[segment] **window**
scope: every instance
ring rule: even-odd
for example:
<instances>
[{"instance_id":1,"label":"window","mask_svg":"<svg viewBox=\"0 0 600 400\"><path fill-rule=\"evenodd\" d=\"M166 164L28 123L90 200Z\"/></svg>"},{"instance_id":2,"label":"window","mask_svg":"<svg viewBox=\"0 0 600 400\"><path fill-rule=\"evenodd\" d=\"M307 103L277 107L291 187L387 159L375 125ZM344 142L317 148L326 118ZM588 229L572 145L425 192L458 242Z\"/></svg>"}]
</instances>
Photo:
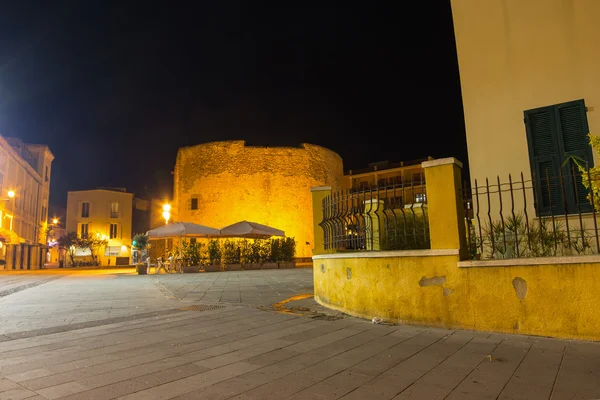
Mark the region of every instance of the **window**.
<instances>
[{"instance_id":1,"label":"window","mask_svg":"<svg viewBox=\"0 0 600 400\"><path fill-rule=\"evenodd\" d=\"M105 256L119 256L121 247L119 246L106 246L105 249Z\"/></svg>"},{"instance_id":2,"label":"window","mask_svg":"<svg viewBox=\"0 0 600 400\"><path fill-rule=\"evenodd\" d=\"M89 224L85 223L87 224L81 224L80 233L80 237L82 238L86 238L88 235L88 230Z\"/></svg>"},{"instance_id":3,"label":"window","mask_svg":"<svg viewBox=\"0 0 600 400\"><path fill-rule=\"evenodd\" d=\"M48 166L45 166L45 182L48 182L49 180L49 171Z\"/></svg>"},{"instance_id":4,"label":"window","mask_svg":"<svg viewBox=\"0 0 600 400\"><path fill-rule=\"evenodd\" d=\"M118 218L119 216L119 203L117 202L111 202L110 205L110 218Z\"/></svg>"},{"instance_id":5,"label":"window","mask_svg":"<svg viewBox=\"0 0 600 400\"><path fill-rule=\"evenodd\" d=\"M538 216L554 214L565 214L592 210L590 202L586 199L588 192L582 184L581 177L570 157L576 157L586 162L589 167L593 167L593 158L588 136L589 131L585 105L583 99L571 102L524 111L531 170L535 186L535 208Z\"/></svg>"},{"instance_id":6,"label":"window","mask_svg":"<svg viewBox=\"0 0 600 400\"><path fill-rule=\"evenodd\" d=\"M110 224L110 239L114 239L117 238L118 234L118 224Z\"/></svg>"},{"instance_id":7,"label":"window","mask_svg":"<svg viewBox=\"0 0 600 400\"><path fill-rule=\"evenodd\" d=\"M418 203L425 203L426 201L426 195L423 193L417 193L415 197L415 202Z\"/></svg>"},{"instance_id":8,"label":"window","mask_svg":"<svg viewBox=\"0 0 600 400\"><path fill-rule=\"evenodd\" d=\"M42 214L41 221L46 221L46 207L42 205Z\"/></svg>"},{"instance_id":9,"label":"window","mask_svg":"<svg viewBox=\"0 0 600 400\"><path fill-rule=\"evenodd\" d=\"M192 198L191 201L191 210L198 210L198 198Z\"/></svg>"},{"instance_id":10,"label":"window","mask_svg":"<svg viewBox=\"0 0 600 400\"><path fill-rule=\"evenodd\" d=\"M90 203L88 202L83 202L81 205L81 217L84 218L89 218Z\"/></svg>"},{"instance_id":11,"label":"window","mask_svg":"<svg viewBox=\"0 0 600 400\"><path fill-rule=\"evenodd\" d=\"M413 173L412 177L412 181L413 185L421 185L425 183L424 173Z\"/></svg>"}]
</instances>

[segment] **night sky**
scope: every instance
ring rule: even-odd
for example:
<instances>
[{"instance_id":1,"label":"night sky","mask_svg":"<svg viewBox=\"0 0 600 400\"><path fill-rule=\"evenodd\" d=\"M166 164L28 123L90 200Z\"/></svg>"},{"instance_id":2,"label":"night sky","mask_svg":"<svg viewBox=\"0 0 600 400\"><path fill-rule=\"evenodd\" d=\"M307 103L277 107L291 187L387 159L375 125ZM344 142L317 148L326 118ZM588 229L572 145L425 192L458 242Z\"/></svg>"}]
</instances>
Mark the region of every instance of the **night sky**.
<instances>
[{"instance_id":1,"label":"night sky","mask_svg":"<svg viewBox=\"0 0 600 400\"><path fill-rule=\"evenodd\" d=\"M457 61L449 0L402 2L402 7L393 7L394 2L288 2L232 1L168 2L157 5L153 2L65 1L5 1L0 12L0 135L18 137L27 142L48 144L55 155L51 184L51 205L65 206L67 191L119 185L139 195L163 197L172 191L172 172L178 147L218 140L240 139L256 145L296 145L304 141L328 147L342 156L345 169L366 167L368 162L409 160L428 156L439 157L455 156L466 163L466 148Z\"/></svg>"}]
</instances>

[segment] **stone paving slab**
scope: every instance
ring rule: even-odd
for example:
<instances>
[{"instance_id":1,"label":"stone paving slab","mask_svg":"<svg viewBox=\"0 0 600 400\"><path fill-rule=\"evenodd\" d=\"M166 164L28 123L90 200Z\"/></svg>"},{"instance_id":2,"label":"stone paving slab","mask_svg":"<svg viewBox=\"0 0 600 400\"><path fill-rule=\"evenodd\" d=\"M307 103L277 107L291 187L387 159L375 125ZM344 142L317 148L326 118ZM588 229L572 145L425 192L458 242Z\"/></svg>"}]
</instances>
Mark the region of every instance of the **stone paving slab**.
<instances>
[{"instance_id":1,"label":"stone paving slab","mask_svg":"<svg viewBox=\"0 0 600 400\"><path fill-rule=\"evenodd\" d=\"M600 399L600 343L399 325L377 324L324 310L309 297L294 300L293 296L310 294L312 290L312 270L301 269L148 276L96 271L71 274L60 271L59 279L48 279L50 273L0 274L0 287L16 287L42 282L0 297L0 320L7 323L0 328L6 339L0 343L0 399L329 399ZM188 307L203 304L220 307Z\"/></svg>"}]
</instances>

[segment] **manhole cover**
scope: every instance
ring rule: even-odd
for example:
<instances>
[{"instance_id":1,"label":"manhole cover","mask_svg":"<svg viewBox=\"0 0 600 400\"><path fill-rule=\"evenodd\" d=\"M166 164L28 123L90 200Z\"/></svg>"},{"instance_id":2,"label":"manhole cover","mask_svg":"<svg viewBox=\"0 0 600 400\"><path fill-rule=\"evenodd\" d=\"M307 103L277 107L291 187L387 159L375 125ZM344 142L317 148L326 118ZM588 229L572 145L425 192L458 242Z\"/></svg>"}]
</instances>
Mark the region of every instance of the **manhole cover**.
<instances>
[{"instance_id":1,"label":"manhole cover","mask_svg":"<svg viewBox=\"0 0 600 400\"><path fill-rule=\"evenodd\" d=\"M223 308L226 307L223 305L191 305L193 306L182 307L184 308L179 308L179 310L184 311L205 311Z\"/></svg>"}]
</instances>

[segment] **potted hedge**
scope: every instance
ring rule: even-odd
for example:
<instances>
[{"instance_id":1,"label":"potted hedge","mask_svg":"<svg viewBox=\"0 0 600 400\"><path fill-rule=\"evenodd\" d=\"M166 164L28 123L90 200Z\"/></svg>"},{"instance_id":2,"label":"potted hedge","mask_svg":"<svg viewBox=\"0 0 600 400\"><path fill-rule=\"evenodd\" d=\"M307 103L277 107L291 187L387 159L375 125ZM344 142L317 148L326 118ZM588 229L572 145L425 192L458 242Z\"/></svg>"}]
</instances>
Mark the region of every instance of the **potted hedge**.
<instances>
[{"instance_id":1,"label":"potted hedge","mask_svg":"<svg viewBox=\"0 0 600 400\"><path fill-rule=\"evenodd\" d=\"M253 240L252 242L244 241L243 243L242 252L243 256L242 257L244 261L243 266L244 270L252 270L261 269L261 244L259 240Z\"/></svg>"},{"instance_id":2,"label":"potted hedge","mask_svg":"<svg viewBox=\"0 0 600 400\"><path fill-rule=\"evenodd\" d=\"M277 240L260 240L260 261L262 269L278 269L278 264L272 253L273 246L272 244ZM275 247L277 249L280 247L276 244Z\"/></svg>"},{"instance_id":3,"label":"potted hedge","mask_svg":"<svg viewBox=\"0 0 600 400\"><path fill-rule=\"evenodd\" d=\"M216 272L221 270L221 248L220 243L217 239L212 239L208 242L207 251L208 260L209 264L204 266L204 272Z\"/></svg>"},{"instance_id":4,"label":"potted hedge","mask_svg":"<svg viewBox=\"0 0 600 400\"><path fill-rule=\"evenodd\" d=\"M186 240L184 240L181 245L180 252L182 259L182 273L196 273L200 271L200 250L203 245L195 242L191 243Z\"/></svg>"},{"instance_id":5,"label":"potted hedge","mask_svg":"<svg viewBox=\"0 0 600 400\"><path fill-rule=\"evenodd\" d=\"M227 239L223 242L222 249L222 262L224 270L233 271L238 271L242 270L241 257L241 249L237 242L232 240Z\"/></svg>"},{"instance_id":6,"label":"potted hedge","mask_svg":"<svg viewBox=\"0 0 600 400\"><path fill-rule=\"evenodd\" d=\"M147 275L149 267L146 263L141 262L141 256L144 250L148 248L149 244L149 240L148 235L142 233L134 235L132 242L132 247L140 253L139 259L140 261L136 263L136 270L139 275Z\"/></svg>"},{"instance_id":7,"label":"potted hedge","mask_svg":"<svg viewBox=\"0 0 600 400\"><path fill-rule=\"evenodd\" d=\"M296 248L296 242L294 238L289 237L278 240L279 244L279 256L278 265L280 269L295 268L296 264L294 261L294 259Z\"/></svg>"}]
</instances>

